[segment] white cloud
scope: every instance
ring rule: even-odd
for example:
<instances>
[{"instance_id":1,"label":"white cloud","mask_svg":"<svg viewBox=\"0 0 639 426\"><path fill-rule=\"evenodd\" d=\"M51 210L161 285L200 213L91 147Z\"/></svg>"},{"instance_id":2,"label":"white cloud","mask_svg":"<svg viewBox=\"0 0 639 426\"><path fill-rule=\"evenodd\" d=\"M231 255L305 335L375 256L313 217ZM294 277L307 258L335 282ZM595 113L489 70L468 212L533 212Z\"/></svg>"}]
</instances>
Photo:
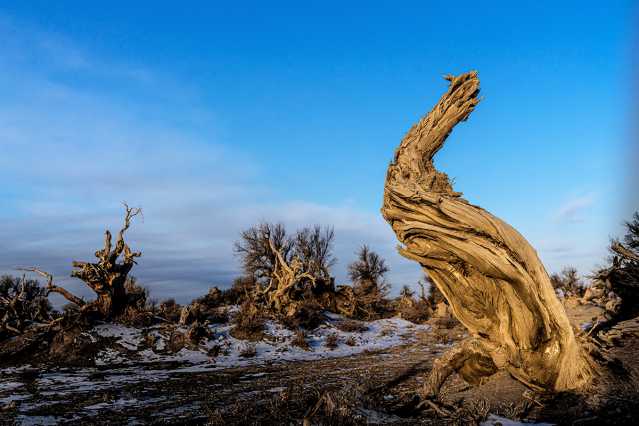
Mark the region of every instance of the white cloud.
<instances>
[{"instance_id":1,"label":"white cloud","mask_svg":"<svg viewBox=\"0 0 639 426\"><path fill-rule=\"evenodd\" d=\"M555 216L555 220L561 222L568 222L575 223L584 221L584 213L592 206L596 199L594 193L589 193L578 196L567 199L557 210Z\"/></svg>"}]
</instances>

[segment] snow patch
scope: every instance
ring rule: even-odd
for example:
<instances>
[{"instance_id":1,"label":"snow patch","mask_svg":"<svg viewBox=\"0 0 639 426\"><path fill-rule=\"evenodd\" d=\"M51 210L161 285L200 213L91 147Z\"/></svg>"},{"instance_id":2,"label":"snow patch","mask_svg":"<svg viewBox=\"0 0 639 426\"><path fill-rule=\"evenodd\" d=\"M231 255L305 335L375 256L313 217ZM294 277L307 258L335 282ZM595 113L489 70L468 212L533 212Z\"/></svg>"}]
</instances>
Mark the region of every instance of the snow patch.
<instances>
[{"instance_id":1,"label":"snow patch","mask_svg":"<svg viewBox=\"0 0 639 426\"><path fill-rule=\"evenodd\" d=\"M490 414L486 420L480 423L480 426L554 426L554 424L546 423L530 423L518 421L511 420L503 417L492 414Z\"/></svg>"}]
</instances>

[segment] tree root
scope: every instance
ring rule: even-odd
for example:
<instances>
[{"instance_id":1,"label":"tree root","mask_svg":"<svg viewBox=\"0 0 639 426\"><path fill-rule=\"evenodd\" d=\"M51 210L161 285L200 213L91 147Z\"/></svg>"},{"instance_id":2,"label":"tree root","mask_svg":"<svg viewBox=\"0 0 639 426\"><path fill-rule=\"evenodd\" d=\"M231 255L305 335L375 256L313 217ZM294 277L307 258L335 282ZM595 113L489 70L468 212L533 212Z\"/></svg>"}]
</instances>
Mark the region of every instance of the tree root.
<instances>
[{"instance_id":1,"label":"tree root","mask_svg":"<svg viewBox=\"0 0 639 426\"><path fill-rule=\"evenodd\" d=\"M483 379L496 373L498 369L493 361L489 351L485 344L478 339L470 338L465 340L445 353L442 357L434 361L433 367L425 384L420 396L426 399L432 400L437 398L442 387L448 378L454 373L460 374L464 380L472 385L480 384Z\"/></svg>"}]
</instances>

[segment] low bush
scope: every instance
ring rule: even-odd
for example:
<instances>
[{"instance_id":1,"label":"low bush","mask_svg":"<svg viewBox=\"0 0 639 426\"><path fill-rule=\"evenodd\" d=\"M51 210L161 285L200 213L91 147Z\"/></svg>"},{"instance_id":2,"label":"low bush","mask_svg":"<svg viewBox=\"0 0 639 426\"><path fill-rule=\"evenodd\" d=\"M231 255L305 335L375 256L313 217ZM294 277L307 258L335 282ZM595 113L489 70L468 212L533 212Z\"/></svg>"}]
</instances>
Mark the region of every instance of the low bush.
<instances>
[{"instance_id":1,"label":"low bush","mask_svg":"<svg viewBox=\"0 0 639 426\"><path fill-rule=\"evenodd\" d=\"M308 351L311 349L306 339L306 334L301 330L297 330L293 339L291 343L295 346L296 346L306 351Z\"/></svg>"},{"instance_id":2,"label":"low bush","mask_svg":"<svg viewBox=\"0 0 639 426\"><path fill-rule=\"evenodd\" d=\"M231 335L236 338L244 340L261 340L264 336L264 329L265 319L261 310L253 303L247 300L248 301L243 302L239 310L233 319L234 328L231 331Z\"/></svg>"},{"instance_id":3,"label":"low bush","mask_svg":"<svg viewBox=\"0 0 639 426\"><path fill-rule=\"evenodd\" d=\"M398 313L401 318L411 322L415 324L422 324L429 320L432 315L432 310L427 300L421 299L416 300L411 303L407 303L401 304L398 310Z\"/></svg>"},{"instance_id":4,"label":"low bush","mask_svg":"<svg viewBox=\"0 0 639 426\"><path fill-rule=\"evenodd\" d=\"M155 319L153 314L149 311L147 311L143 306L142 308L132 305L133 306L128 306L125 310L117 319L118 322L129 326L136 327L147 327L153 324Z\"/></svg>"},{"instance_id":5,"label":"low bush","mask_svg":"<svg viewBox=\"0 0 639 426\"><path fill-rule=\"evenodd\" d=\"M347 319L349 320L343 320L336 323L335 326L340 330L346 332L357 332L359 333L367 331L369 327L364 323L360 321Z\"/></svg>"},{"instance_id":6,"label":"low bush","mask_svg":"<svg viewBox=\"0 0 639 426\"><path fill-rule=\"evenodd\" d=\"M181 313L181 306L176 303L175 299L170 298L161 302L158 309L158 316L170 322L175 323L179 321Z\"/></svg>"},{"instance_id":7,"label":"low bush","mask_svg":"<svg viewBox=\"0 0 639 426\"><path fill-rule=\"evenodd\" d=\"M301 328L311 330L316 328L323 323L326 319L321 306L319 303L313 300L306 300L299 305L293 316L282 318L282 322L290 329L295 330Z\"/></svg>"},{"instance_id":8,"label":"low bush","mask_svg":"<svg viewBox=\"0 0 639 426\"><path fill-rule=\"evenodd\" d=\"M326 337L325 344L326 347L332 350L338 347L338 338L337 334L333 333L334 334L330 334Z\"/></svg>"},{"instance_id":9,"label":"low bush","mask_svg":"<svg viewBox=\"0 0 639 426\"><path fill-rule=\"evenodd\" d=\"M257 353L256 346L253 344L248 343L250 344L245 344L240 351L240 356L246 358L248 358L255 357Z\"/></svg>"},{"instance_id":10,"label":"low bush","mask_svg":"<svg viewBox=\"0 0 639 426\"><path fill-rule=\"evenodd\" d=\"M178 352L186 346L186 338L184 334L174 329L171 332L167 346L169 351L172 353Z\"/></svg>"}]
</instances>

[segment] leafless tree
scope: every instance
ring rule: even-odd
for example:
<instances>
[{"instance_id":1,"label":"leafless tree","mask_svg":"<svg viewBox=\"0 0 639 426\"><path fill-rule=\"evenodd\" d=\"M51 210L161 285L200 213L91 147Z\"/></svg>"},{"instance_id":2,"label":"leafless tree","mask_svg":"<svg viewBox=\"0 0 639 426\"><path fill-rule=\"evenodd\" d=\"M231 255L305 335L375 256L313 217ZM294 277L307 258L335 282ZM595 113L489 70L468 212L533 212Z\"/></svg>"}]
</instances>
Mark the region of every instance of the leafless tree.
<instances>
[{"instance_id":1,"label":"leafless tree","mask_svg":"<svg viewBox=\"0 0 639 426\"><path fill-rule=\"evenodd\" d=\"M349 277L353 284L353 289L359 313L364 319L371 319L376 318L383 314L387 311L389 302L387 298L390 286L385 280L385 276L389 269L384 259L364 244L359 250L357 254L357 259L348 266Z\"/></svg>"},{"instance_id":2,"label":"leafless tree","mask_svg":"<svg viewBox=\"0 0 639 426\"><path fill-rule=\"evenodd\" d=\"M327 307L333 300L326 295L334 293L334 283L329 271L335 260L331 252L335 232L330 228L323 229L319 226L303 229L290 236L282 224L262 223L242 232L240 241L235 244L235 251L241 258L245 274L256 285L251 293L254 303L261 304L270 310L289 319L298 315L303 309L304 303L314 300L322 307Z\"/></svg>"},{"instance_id":3,"label":"leafless tree","mask_svg":"<svg viewBox=\"0 0 639 426\"><path fill-rule=\"evenodd\" d=\"M583 296L585 289L584 285L579 276L577 269L571 266L564 268L560 274L555 273L550 275L550 278L553 288L563 291L566 296L574 296L579 297Z\"/></svg>"},{"instance_id":4,"label":"leafless tree","mask_svg":"<svg viewBox=\"0 0 639 426\"><path fill-rule=\"evenodd\" d=\"M54 284L53 275L36 267L22 268L22 270L34 272L46 278L47 282L46 289L48 293L52 292L60 294L70 302L78 306L83 314L93 314L103 319L111 319L123 314L127 307L138 304L141 298L146 299L146 293L138 289L134 282L128 281L128 274L136 263L135 259L141 256L141 252L133 252L125 241L124 237L131 224L133 218L141 214L141 208L132 208L124 203L125 211L124 225L118 233L114 247L112 243L112 236L109 230L105 231L104 248L95 252L96 262L87 262L73 261L73 267L77 269L71 272L71 276L81 279L96 293L96 299L88 303L65 289Z\"/></svg>"},{"instance_id":5,"label":"leafless tree","mask_svg":"<svg viewBox=\"0 0 639 426\"><path fill-rule=\"evenodd\" d=\"M559 391L579 388L589 383L593 375L591 358L578 343L563 306L556 295L546 271L533 248L514 228L486 211L462 198L462 193L455 191L448 176L434 167L433 159L457 124L466 120L479 102L479 81L476 71L456 76L448 75L449 87L434 108L411 128L401 142L387 171L382 212L401 244L400 253L410 259L418 262L447 300L454 315L469 331L470 337L436 362L424 392L427 397L437 394L445 380L454 372L459 372L469 383L475 383L501 369L506 370L513 376L531 387Z\"/></svg>"}]
</instances>

